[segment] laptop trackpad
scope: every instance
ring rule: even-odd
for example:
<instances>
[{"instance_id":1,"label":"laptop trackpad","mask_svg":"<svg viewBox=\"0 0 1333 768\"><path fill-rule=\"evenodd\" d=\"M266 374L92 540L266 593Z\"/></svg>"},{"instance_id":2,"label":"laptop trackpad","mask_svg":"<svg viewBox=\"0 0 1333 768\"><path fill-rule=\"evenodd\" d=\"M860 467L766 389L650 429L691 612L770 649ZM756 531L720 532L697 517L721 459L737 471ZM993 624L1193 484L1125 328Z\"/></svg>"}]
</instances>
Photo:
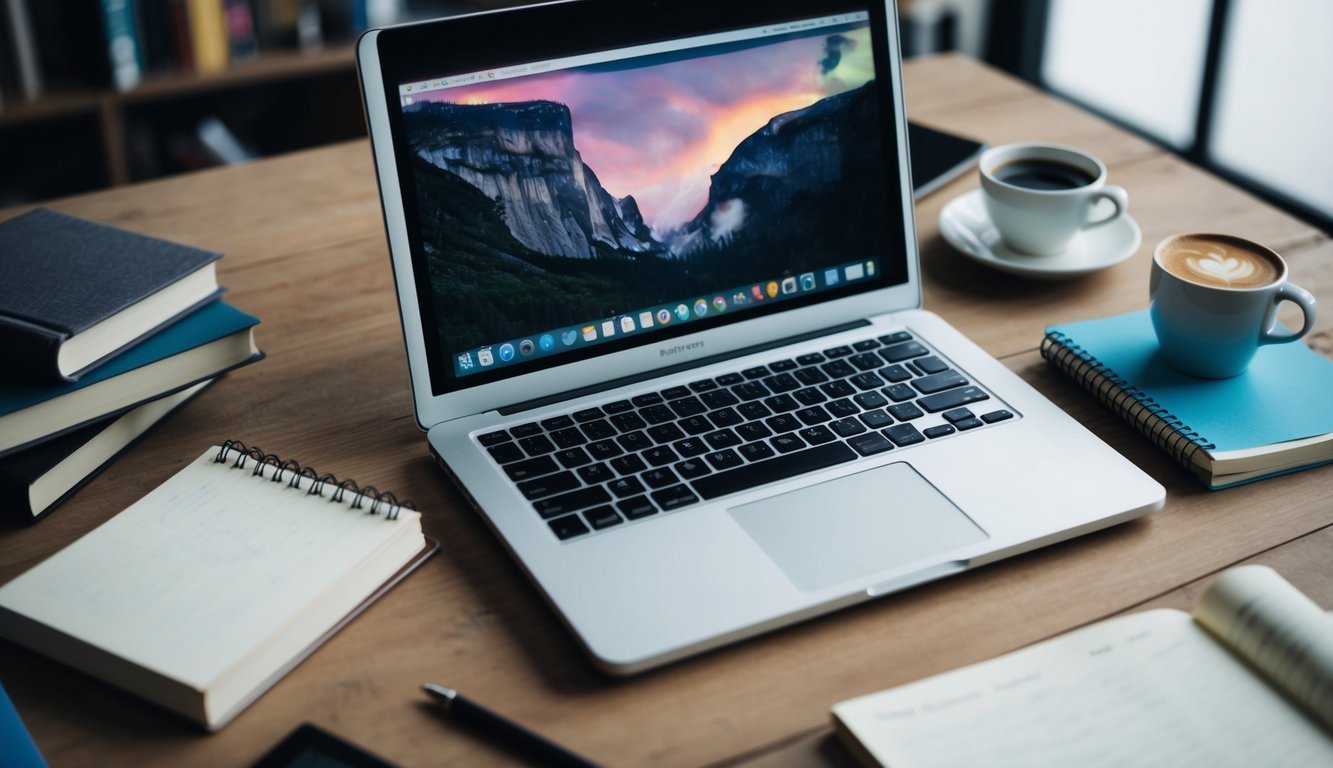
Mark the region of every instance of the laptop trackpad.
<instances>
[{"instance_id":1,"label":"laptop trackpad","mask_svg":"<svg viewBox=\"0 0 1333 768\"><path fill-rule=\"evenodd\" d=\"M901 461L730 509L731 514L799 589L811 591L942 553L989 538L980 527L906 463Z\"/></svg>"}]
</instances>

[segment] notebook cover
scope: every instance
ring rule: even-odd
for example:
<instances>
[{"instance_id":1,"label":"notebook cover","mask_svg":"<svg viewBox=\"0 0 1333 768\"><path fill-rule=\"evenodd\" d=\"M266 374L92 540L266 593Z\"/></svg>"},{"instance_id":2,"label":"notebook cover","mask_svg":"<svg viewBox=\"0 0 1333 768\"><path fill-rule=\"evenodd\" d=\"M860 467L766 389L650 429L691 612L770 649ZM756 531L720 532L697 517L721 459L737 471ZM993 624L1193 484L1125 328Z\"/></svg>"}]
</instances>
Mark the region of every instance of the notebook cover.
<instances>
[{"instance_id":1,"label":"notebook cover","mask_svg":"<svg viewBox=\"0 0 1333 768\"><path fill-rule=\"evenodd\" d=\"M45 209L38 209L0 224L0 287L0 357L23 364L19 368L52 381L62 381L54 360L61 341L89 328L219 259L221 254L134 233ZM20 372L12 368L4 377L11 380Z\"/></svg>"},{"instance_id":2,"label":"notebook cover","mask_svg":"<svg viewBox=\"0 0 1333 768\"><path fill-rule=\"evenodd\" d=\"M0 685L0 759L0 763L10 768L45 768L46 764L3 687Z\"/></svg>"},{"instance_id":3,"label":"notebook cover","mask_svg":"<svg viewBox=\"0 0 1333 768\"><path fill-rule=\"evenodd\" d=\"M1228 451L1274 444L1333 432L1333 363L1299 342L1262 346L1247 371L1230 379L1202 379L1180 373L1162 360L1148 313L1144 311L1105 318L1053 326L1046 331L1057 332L1176 417L1216 451Z\"/></svg>"}]
</instances>

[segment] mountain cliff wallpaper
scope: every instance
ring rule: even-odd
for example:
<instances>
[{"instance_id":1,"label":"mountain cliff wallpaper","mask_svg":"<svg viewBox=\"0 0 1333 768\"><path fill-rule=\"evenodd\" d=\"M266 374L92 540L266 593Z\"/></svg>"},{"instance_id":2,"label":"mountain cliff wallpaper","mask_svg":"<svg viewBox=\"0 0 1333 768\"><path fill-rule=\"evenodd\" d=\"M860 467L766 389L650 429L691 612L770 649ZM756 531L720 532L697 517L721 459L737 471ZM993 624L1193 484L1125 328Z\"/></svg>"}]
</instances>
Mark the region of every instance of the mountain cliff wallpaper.
<instances>
[{"instance_id":1,"label":"mountain cliff wallpaper","mask_svg":"<svg viewBox=\"0 0 1333 768\"><path fill-rule=\"evenodd\" d=\"M843 27L808 35L756 40L599 64L422 93L403 109L405 131L412 150L423 243L443 350L452 352L598 319L884 253L888 239L880 115L867 28Z\"/></svg>"}]
</instances>

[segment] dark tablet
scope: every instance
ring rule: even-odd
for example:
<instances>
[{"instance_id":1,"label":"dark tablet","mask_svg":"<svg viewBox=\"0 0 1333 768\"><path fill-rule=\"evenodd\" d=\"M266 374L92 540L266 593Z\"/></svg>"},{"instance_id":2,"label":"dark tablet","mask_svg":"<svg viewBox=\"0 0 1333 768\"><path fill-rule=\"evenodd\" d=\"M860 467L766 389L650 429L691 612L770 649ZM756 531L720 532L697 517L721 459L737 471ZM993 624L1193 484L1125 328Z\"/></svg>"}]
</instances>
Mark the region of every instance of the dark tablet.
<instances>
[{"instance_id":1,"label":"dark tablet","mask_svg":"<svg viewBox=\"0 0 1333 768\"><path fill-rule=\"evenodd\" d=\"M973 140L920 125L909 121L908 138L914 197L918 200L975 166L979 157L986 145Z\"/></svg>"},{"instance_id":2,"label":"dark tablet","mask_svg":"<svg viewBox=\"0 0 1333 768\"><path fill-rule=\"evenodd\" d=\"M256 763L254 768L397 768L394 764L307 722L292 732L280 743Z\"/></svg>"}]
</instances>

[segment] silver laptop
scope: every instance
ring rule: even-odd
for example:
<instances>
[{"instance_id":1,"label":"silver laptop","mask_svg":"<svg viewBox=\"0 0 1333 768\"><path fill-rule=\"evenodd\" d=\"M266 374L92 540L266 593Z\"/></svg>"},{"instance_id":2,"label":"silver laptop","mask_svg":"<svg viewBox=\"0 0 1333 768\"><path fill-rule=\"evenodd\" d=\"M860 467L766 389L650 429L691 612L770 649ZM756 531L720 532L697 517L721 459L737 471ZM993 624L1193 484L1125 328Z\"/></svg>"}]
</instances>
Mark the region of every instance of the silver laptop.
<instances>
[{"instance_id":1,"label":"silver laptop","mask_svg":"<svg viewBox=\"0 0 1333 768\"><path fill-rule=\"evenodd\" d=\"M940 318L923 310L894 7L867 0L773 0L763 3L579 0L371 31L359 41L358 57L418 416L432 451L600 668L630 673L1149 513L1163 505L1163 489Z\"/></svg>"}]
</instances>

